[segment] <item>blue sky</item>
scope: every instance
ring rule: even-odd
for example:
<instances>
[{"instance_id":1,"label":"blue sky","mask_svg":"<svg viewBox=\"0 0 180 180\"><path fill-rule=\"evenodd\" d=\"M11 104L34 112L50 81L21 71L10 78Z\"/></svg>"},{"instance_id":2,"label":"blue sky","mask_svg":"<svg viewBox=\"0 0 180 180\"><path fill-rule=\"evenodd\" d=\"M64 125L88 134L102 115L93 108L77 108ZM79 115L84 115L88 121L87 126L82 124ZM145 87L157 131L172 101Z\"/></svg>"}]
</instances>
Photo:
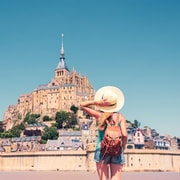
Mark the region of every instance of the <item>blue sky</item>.
<instances>
[{"instance_id":1,"label":"blue sky","mask_svg":"<svg viewBox=\"0 0 180 180\"><path fill-rule=\"evenodd\" d=\"M95 90L106 85L113 85L121 88L125 96L125 104L121 111L126 117L130 121L138 120L142 127L146 125L156 129L160 134L164 135L169 134L173 136L180 136L180 85L179 81L180 73L180 0L90 0L1 0L0 5L0 20L1 24L0 33L0 75L1 79L0 100L0 119L3 119L3 114L8 106L17 103L18 97L22 94L32 92L38 85L48 83L54 76L54 71L59 62L61 42L61 33L64 33L64 43L66 63L70 70L74 67L76 71L83 75L87 75Z\"/></svg>"}]
</instances>

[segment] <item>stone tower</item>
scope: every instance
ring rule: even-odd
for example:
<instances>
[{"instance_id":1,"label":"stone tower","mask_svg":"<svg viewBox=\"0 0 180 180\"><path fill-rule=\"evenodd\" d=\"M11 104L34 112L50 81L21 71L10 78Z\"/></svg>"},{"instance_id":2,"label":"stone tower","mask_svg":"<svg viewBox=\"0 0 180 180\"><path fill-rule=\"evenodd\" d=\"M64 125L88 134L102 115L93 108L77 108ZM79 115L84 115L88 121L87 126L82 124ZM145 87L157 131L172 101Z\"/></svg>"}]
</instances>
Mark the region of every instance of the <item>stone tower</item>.
<instances>
[{"instance_id":1,"label":"stone tower","mask_svg":"<svg viewBox=\"0 0 180 180\"><path fill-rule=\"evenodd\" d=\"M12 128L15 122L21 122L29 111L32 114L40 114L42 118L45 114L50 117L53 118L58 111L70 111L71 105L79 106L80 102L86 99L93 99L95 92L92 85L90 84L87 76L83 76L79 73L76 72L74 68L70 71L66 65L64 49L64 36L62 33L62 41L60 53L60 60L54 72L55 74L54 78L47 84L40 85L29 94L22 94L18 99L18 103L15 105L10 105L4 113L3 122L6 128L6 130Z\"/></svg>"}]
</instances>

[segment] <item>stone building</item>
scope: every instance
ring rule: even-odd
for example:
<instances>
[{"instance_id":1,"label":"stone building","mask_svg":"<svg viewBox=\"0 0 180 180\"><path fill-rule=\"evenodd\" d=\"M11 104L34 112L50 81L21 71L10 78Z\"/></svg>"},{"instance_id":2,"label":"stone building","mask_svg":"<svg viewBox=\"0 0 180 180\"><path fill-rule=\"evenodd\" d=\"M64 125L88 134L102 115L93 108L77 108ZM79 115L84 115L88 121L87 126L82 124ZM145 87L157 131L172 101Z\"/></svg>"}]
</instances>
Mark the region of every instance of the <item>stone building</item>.
<instances>
[{"instance_id":1,"label":"stone building","mask_svg":"<svg viewBox=\"0 0 180 180\"><path fill-rule=\"evenodd\" d=\"M66 64L65 57L63 41L63 33L62 35L62 41L60 53L60 60L54 72L55 74L53 79L47 84L40 85L29 94L22 94L18 99L18 103L15 105L10 105L7 109L4 114L3 121L3 125L7 131L9 129L14 125L14 121L21 122L28 112L35 114L40 114L42 118L45 114L51 118L55 116L56 112L61 111L70 111L71 106L74 105L78 107L80 102L86 99L93 99L95 94L93 86L90 83L87 76L83 76L79 73L76 72L74 68L70 71Z\"/></svg>"}]
</instances>

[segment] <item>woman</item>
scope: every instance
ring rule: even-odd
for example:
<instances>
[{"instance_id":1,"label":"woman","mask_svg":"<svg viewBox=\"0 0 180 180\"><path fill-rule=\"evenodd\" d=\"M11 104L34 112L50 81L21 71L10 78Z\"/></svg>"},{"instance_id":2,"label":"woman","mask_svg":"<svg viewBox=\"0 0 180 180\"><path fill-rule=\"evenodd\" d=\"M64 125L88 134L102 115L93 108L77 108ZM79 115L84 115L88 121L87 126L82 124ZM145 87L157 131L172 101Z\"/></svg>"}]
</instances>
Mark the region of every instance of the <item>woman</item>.
<instances>
[{"instance_id":1,"label":"woman","mask_svg":"<svg viewBox=\"0 0 180 180\"><path fill-rule=\"evenodd\" d=\"M118 112L122 107L124 104L124 96L121 90L116 87L112 86L106 86L101 88L96 92L94 101L86 101L81 103L81 107L83 111L84 111L91 116L96 118L98 126L98 134L95 153L94 155L94 159L96 163L97 170L99 177L100 180L108 180L109 178L112 180L120 180L121 178L121 172L124 162L125 164L124 157L124 151L127 141L126 121L124 116ZM110 122L114 121L112 122L119 124L119 128L121 129L122 135L122 153L118 156L109 157L108 155L106 156L103 155L100 150L101 142L103 139L106 127L107 127L107 121ZM95 105L97 110L90 106Z\"/></svg>"}]
</instances>

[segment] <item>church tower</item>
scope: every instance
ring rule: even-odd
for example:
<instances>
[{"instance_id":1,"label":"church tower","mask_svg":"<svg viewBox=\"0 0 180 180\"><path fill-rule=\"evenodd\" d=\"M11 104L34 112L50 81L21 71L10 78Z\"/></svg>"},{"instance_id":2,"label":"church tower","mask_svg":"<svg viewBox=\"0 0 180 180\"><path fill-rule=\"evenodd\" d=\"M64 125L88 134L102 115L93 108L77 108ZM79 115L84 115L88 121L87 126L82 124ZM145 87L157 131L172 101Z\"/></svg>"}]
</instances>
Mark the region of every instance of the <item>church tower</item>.
<instances>
[{"instance_id":1,"label":"church tower","mask_svg":"<svg viewBox=\"0 0 180 180\"><path fill-rule=\"evenodd\" d=\"M63 82L65 81L63 80L65 80L67 76L70 72L66 64L65 59L64 48L64 44L63 40L64 34L62 34L62 41L60 53L60 60L56 69L55 70L55 79L58 79L58 81Z\"/></svg>"}]
</instances>

